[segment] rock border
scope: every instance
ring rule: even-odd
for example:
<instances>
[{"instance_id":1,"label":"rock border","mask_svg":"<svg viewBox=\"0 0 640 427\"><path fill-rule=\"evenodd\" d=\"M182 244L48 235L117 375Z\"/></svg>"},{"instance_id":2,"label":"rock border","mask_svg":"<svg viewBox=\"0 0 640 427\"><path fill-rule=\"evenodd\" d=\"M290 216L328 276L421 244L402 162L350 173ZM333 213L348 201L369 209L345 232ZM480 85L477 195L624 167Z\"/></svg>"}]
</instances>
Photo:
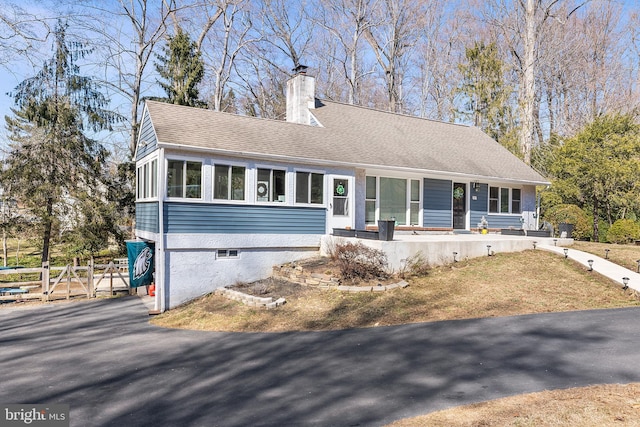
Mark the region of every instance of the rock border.
<instances>
[{"instance_id":1,"label":"rock border","mask_svg":"<svg viewBox=\"0 0 640 427\"><path fill-rule=\"evenodd\" d=\"M272 267L272 277L306 286L315 286L324 289L332 288L341 291L354 293L357 292L380 292L410 286L404 279L397 283L387 285L367 286L345 286L341 285L340 278L324 274L306 272L302 266L292 263L290 264L280 265Z\"/></svg>"},{"instance_id":2,"label":"rock border","mask_svg":"<svg viewBox=\"0 0 640 427\"><path fill-rule=\"evenodd\" d=\"M248 306L253 307L267 309L273 309L285 304L286 300L284 298L280 298L274 301L272 297L257 297L238 291L226 288L215 289L214 294L223 296L228 299L238 301Z\"/></svg>"}]
</instances>

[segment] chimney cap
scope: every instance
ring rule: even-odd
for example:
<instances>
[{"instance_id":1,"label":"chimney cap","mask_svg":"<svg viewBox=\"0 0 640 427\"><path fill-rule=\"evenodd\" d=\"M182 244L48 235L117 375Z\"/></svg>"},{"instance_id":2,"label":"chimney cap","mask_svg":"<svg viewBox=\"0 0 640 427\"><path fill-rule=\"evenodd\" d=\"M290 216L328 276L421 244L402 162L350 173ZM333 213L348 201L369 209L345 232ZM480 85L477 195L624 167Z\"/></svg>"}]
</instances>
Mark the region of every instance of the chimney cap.
<instances>
[{"instance_id":1,"label":"chimney cap","mask_svg":"<svg viewBox=\"0 0 640 427\"><path fill-rule=\"evenodd\" d=\"M291 70L293 72L297 74L304 74L308 68L307 66L302 64L298 64L296 67Z\"/></svg>"}]
</instances>

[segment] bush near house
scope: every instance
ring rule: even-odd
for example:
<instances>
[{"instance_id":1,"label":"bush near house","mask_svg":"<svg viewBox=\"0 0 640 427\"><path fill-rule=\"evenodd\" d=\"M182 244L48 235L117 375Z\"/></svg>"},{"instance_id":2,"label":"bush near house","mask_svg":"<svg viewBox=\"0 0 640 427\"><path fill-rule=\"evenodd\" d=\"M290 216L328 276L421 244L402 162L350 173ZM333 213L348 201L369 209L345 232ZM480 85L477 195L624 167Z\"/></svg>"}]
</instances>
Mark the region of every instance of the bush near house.
<instances>
[{"instance_id":1,"label":"bush near house","mask_svg":"<svg viewBox=\"0 0 640 427\"><path fill-rule=\"evenodd\" d=\"M591 218L586 212L577 206L572 204L559 204L549 209L545 215L545 220L549 222L553 225L555 230L558 230L559 224L562 223L574 224L573 236L575 239L584 240L590 240L593 234L593 230Z\"/></svg>"},{"instance_id":2,"label":"bush near house","mask_svg":"<svg viewBox=\"0 0 640 427\"><path fill-rule=\"evenodd\" d=\"M388 277L386 270L388 265L386 255L383 251L368 247L359 242L355 244L349 243L337 245L335 249L334 256L340 269L342 278L352 280L365 280Z\"/></svg>"},{"instance_id":3,"label":"bush near house","mask_svg":"<svg viewBox=\"0 0 640 427\"><path fill-rule=\"evenodd\" d=\"M630 219L619 219L610 227L607 233L607 240L612 243L616 243L620 244L629 243L640 238L640 224Z\"/></svg>"}]
</instances>

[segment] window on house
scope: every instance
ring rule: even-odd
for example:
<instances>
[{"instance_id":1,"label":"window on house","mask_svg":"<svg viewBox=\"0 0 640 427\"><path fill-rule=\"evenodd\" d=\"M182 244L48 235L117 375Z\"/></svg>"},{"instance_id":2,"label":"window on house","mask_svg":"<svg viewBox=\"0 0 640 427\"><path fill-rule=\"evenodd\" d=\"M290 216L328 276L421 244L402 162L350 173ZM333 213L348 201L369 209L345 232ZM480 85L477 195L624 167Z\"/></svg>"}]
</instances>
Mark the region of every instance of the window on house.
<instances>
[{"instance_id":1,"label":"window on house","mask_svg":"<svg viewBox=\"0 0 640 427\"><path fill-rule=\"evenodd\" d=\"M379 219L387 220L394 219L400 225L407 225L407 180L403 179L393 178L381 177L379 181L380 182L379 205Z\"/></svg>"},{"instance_id":2,"label":"window on house","mask_svg":"<svg viewBox=\"0 0 640 427\"><path fill-rule=\"evenodd\" d=\"M376 176L366 176L366 186L365 209L365 222L368 224L375 224L377 181Z\"/></svg>"},{"instance_id":3,"label":"window on house","mask_svg":"<svg viewBox=\"0 0 640 427\"><path fill-rule=\"evenodd\" d=\"M286 173L284 170L268 169L258 169L257 172L257 187L256 187L257 201L262 202L285 202L285 191Z\"/></svg>"},{"instance_id":4,"label":"window on house","mask_svg":"<svg viewBox=\"0 0 640 427\"><path fill-rule=\"evenodd\" d=\"M158 161L159 160L155 159L151 162L151 184L150 197L157 197L158 195L158 176L157 178L158 170Z\"/></svg>"},{"instance_id":5,"label":"window on house","mask_svg":"<svg viewBox=\"0 0 640 427\"><path fill-rule=\"evenodd\" d=\"M155 159L150 162L148 162L136 169L137 179L137 189L136 194L138 199L143 199L157 197L157 159Z\"/></svg>"},{"instance_id":6,"label":"window on house","mask_svg":"<svg viewBox=\"0 0 640 427\"><path fill-rule=\"evenodd\" d=\"M137 199L142 199L143 197L143 168L144 167L140 166L136 169L137 179L137 189L136 196L137 194Z\"/></svg>"},{"instance_id":7,"label":"window on house","mask_svg":"<svg viewBox=\"0 0 640 427\"><path fill-rule=\"evenodd\" d=\"M410 194L411 198L410 201L410 225L419 225L420 200L420 180L411 180L411 184Z\"/></svg>"},{"instance_id":8,"label":"window on house","mask_svg":"<svg viewBox=\"0 0 640 427\"><path fill-rule=\"evenodd\" d=\"M238 166L220 165L216 164L214 167L214 199L223 200L245 200L245 181L246 171L245 167Z\"/></svg>"},{"instance_id":9,"label":"window on house","mask_svg":"<svg viewBox=\"0 0 640 427\"><path fill-rule=\"evenodd\" d=\"M189 161L175 160L168 160L167 165L167 197L190 198L201 198L202 194L201 192L202 186L202 163Z\"/></svg>"},{"instance_id":10,"label":"window on house","mask_svg":"<svg viewBox=\"0 0 640 427\"><path fill-rule=\"evenodd\" d=\"M519 189L512 189L511 211L511 213L517 214L521 213L521 190Z\"/></svg>"},{"instance_id":11,"label":"window on house","mask_svg":"<svg viewBox=\"0 0 640 427\"><path fill-rule=\"evenodd\" d=\"M398 225L420 225L421 187L420 180L382 177L378 177L366 176L365 219L366 223L375 223L376 219L394 219ZM377 204L379 216L376 218L376 202Z\"/></svg>"},{"instance_id":12,"label":"window on house","mask_svg":"<svg viewBox=\"0 0 640 427\"><path fill-rule=\"evenodd\" d=\"M521 189L515 189L496 187L489 187L489 213L510 213L517 214L521 213Z\"/></svg>"},{"instance_id":13,"label":"window on house","mask_svg":"<svg viewBox=\"0 0 640 427\"><path fill-rule=\"evenodd\" d=\"M296 196L295 201L296 203L317 204L324 204L324 175L322 174L306 172L296 172Z\"/></svg>"},{"instance_id":14,"label":"window on house","mask_svg":"<svg viewBox=\"0 0 640 427\"><path fill-rule=\"evenodd\" d=\"M218 249L216 253L216 258L219 259L238 258L239 256L239 250L235 249Z\"/></svg>"}]
</instances>

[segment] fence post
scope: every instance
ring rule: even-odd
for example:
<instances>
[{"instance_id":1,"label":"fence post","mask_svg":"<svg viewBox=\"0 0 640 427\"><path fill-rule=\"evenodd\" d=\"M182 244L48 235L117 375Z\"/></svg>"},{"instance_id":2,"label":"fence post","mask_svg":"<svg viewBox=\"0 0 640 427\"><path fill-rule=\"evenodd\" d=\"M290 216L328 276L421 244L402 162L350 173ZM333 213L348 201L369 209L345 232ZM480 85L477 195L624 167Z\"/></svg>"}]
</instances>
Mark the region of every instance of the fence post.
<instances>
[{"instance_id":1,"label":"fence post","mask_svg":"<svg viewBox=\"0 0 640 427\"><path fill-rule=\"evenodd\" d=\"M43 293L42 300L44 301L48 301L49 299L50 274L49 267L49 261L42 263L42 271L41 275L42 279L42 285L41 285Z\"/></svg>"},{"instance_id":2,"label":"fence post","mask_svg":"<svg viewBox=\"0 0 640 427\"><path fill-rule=\"evenodd\" d=\"M113 261L110 261L108 266L110 278L110 285L109 283L110 289L110 296L113 296L113 268L114 266Z\"/></svg>"},{"instance_id":3,"label":"fence post","mask_svg":"<svg viewBox=\"0 0 640 427\"><path fill-rule=\"evenodd\" d=\"M88 293L88 298L92 298L94 296L93 277L93 258L91 258L88 263L87 276L87 284L89 295Z\"/></svg>"},{"instance_id":4,"label":"fence post","mask_svg":"<svg viewBox=\"0 0 640 427\"><path fill-rule=\"evenodd\" d=\"M71 276L72 266L71 264L67 264L66 268L67 278L67 292L66 299L69 300L70 298L70 294Z\"/></svg>"}]
</instances>

